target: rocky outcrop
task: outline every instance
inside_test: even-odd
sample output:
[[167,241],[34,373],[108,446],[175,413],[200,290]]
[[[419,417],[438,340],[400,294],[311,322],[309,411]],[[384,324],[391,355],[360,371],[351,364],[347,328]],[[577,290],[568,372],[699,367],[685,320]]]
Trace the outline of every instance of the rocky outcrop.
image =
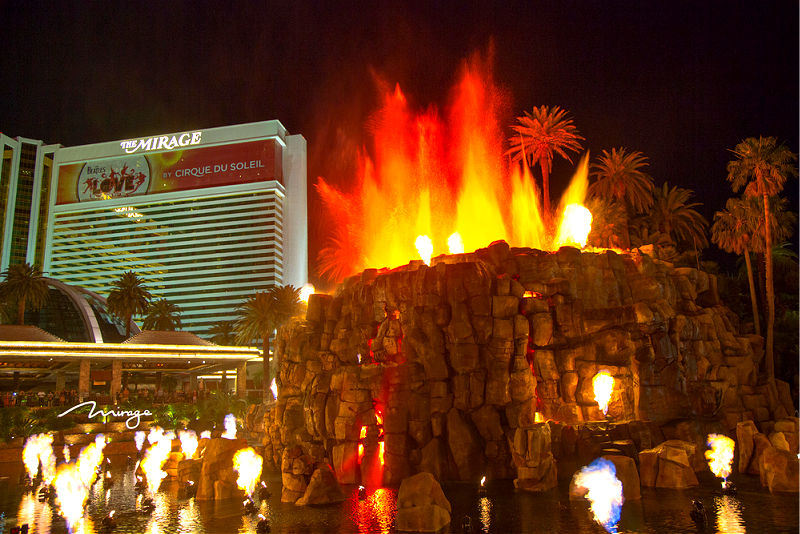
[[398,531],[417,532],[436,532],[443,528],[451,522],[451,506],[436,479],[429,473],[422,472],[403,480],[398,491],[397,504],[396,527]]
[[680,489],[699,485],[692,463],[692,459],[696,453],[696,444],[677,440],[673,440],[663,443],[657,447],[639,452],[639,463],[641,486]]
[[266,462],[282,470],[292,503],[302,495],[311,472],[286,471],[285,451],[298,445],[317,462],[331,463],[339,483],[360,483],[377,476],[377,483],[396,484],[410,474],[427,469],[443,479],[476,481],[485,474],[498,478],[516,478],[520,487],[547,489],[556,478],[554,455],[547,451],[536,419],[555,421],[566,428],[604,419],[594,400],[591,380],[602,369],[617,379],[608,412],[614,421],[646,420],[627,437],[640,450],[659,444],[658,425],[690,414],[718,420],[722,431],[733,432],[740,421],[752,419],[761,423],[792,410],[787,388],[780,384],[761,388],[756,382],[762,339],[738,333],[735,316],[718,301],[715,276],[693,269],[676,267],[643,254],[585,253],[566,247],[554,253],[513,248],[501,241],[474,253],[434,258],[430,268],[418,262],[389,271],[368,270],[343,282],[334,295],[312,295],[305,320],[297,320],[280,330],[275,341],[280,397],[266,413],[251,412],[250,422],[263,421]]
[[223,500],[231,498],[241,498],[245,495],[237,486],[236,481],[238,477],[233,468],[233,457],[237,450],[248,447],[245,439],[235,439],[213,438],[206,441],[202,456],[202,465],[200,469],[196,500]]
[[324,464],[317,468],[312,474],[304,495],[294,503],[297,505],[320,505],[341,502],[346,499],[330,465]]

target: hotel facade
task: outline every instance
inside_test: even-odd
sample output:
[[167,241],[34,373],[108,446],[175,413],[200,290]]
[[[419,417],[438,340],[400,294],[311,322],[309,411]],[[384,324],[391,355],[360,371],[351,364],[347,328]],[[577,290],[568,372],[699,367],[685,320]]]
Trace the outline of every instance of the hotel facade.
[[[307,282],[307,245],[306,140],[300,135],[289,135],[279,121],[261,122],[54,149],[48,183],[43,179],[46,209],[37,220],[42,246],[37,247],[32,236],[24,259],[41,265],[47,276],[105,296],[122,273],[131,270],[140,276],[154,298],[165,298],[180,307],[183,329],[201,335],[219,321],[235,319],[236,308],[254,293],[276,285],[291,284],[298,288]],[[3,243],[3,269],[14,251]]]

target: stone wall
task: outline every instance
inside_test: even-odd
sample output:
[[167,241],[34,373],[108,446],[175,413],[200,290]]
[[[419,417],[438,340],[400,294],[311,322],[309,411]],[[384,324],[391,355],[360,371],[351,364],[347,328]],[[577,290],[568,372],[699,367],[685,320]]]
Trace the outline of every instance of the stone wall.
[[[386,484],[396,484],[407,475],[426,470],[441,479],[478,480],[483,476],[521,479],[521,486],[541,487],[555,482],[555,468],[550,455],[552,420],[570,426],[604,419],[594,399],[591,380],[595,373],[605,369],[617,379],[608,414],[616,421],[648,420],[659,424],[689,416],[716,420],[731,433],[740,420],[764,421],[788,416],[792,409],[780,387],[767,390],[757,388],[757,369],[763,353],[761,337],[738,334],[736,316],[719,302],[715,276],[689,268],[677,268],[643,254],[589,253],[566,247],[555,253],[509,247],[502,241],[474,253],[435,258],[430,267],[418,262],[389,271],[368,270],[343,282],[333,296],[313,295],[306,316],[279,331],[275,345],[278,364],[279,399],[263,418],[267,459],[277,468],[285,450],[298,444],[318,462],[330,462],[340,482],[354,483],[378,476]],[[383,475],[376,467],[382,445],[384,453]]]

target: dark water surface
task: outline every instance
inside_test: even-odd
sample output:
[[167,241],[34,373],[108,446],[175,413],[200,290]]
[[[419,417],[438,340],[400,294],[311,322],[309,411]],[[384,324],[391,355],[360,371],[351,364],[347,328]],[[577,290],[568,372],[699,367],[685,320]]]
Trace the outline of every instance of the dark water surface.
[[[734,479],[739,488],[737,496],[719,496],[715,482],[710,476],[702,479],[700,487],[684,491],[642,488],[642,500],[625,502],[618,528],[619,533],[697,533],[698,529],[689,516],[690,501],[697,498],[705,505],[710,521],[709,528],[702,532],[732,533],[797,533],[799,524],[798,495],[771,495],[759,485],[757,478],[745,477]],[[156,499],[156,510],[147,515],[137,507],[133,471],[117,468],[112,472],[116,483],[110,488],[104,488],[102,481],[95,484],[88,506],[85,523],[73,531],[87,534],[101,533],[100,522],[110,509],[116,510],[118,525],[114,532],[124,534],[218,533],[223,534],[255,534],[257,518],[241,516],[241,503],[235,500],[223,502],[196,502],[192,499],[179,499],[175,487],[160,492]],[[566,486],[543,494],[516,492],[509,481],[489,483],[486,495],[478,495],[477,486],[462,484],[445,485],[444,490],[453,507],[452,522],[446,532],[461,532],[462,517],[470,515],[473,532],[510,533],[605,533],[604,529],[593,521],[587,501],[569,501]],[[272,476],[266,479],[274,495],[260,504],[261,513],[269,518],[272,533],[288,534],[393,533],[396,508],[396,490],[383,488],[368,491],[367,500],[358,501],[355,487],[346,488],[348,498],[344,503],[322,507],[300,507],[280,502],[280,477]],[[4,530],[0,526],[0,533],[7,534],[13,525],[29,523],[30,534],[66,533],[67,528],[55,505],[38,502],[34,495],[17,484],[17,470],[7,478],[0,480],[0,510],[7,519]]]

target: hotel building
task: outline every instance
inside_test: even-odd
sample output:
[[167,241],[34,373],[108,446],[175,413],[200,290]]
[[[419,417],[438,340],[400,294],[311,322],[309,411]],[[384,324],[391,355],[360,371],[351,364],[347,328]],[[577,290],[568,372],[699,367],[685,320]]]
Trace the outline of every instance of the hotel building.
[[[43,165],[40,182],[33,181],[32,191],[48,196],[32,228],[44,228],[41,245],[33,243],[35,230],[29,231],[26,261],[42,265],[45,275],[105,296],[123,271],[136,271],[155,298],[165,298],[181,307],[182,329],[201,335],[220,320],[235,319],[235,309],[251,295],[275,285],[291,284],[298,288],[307,282],[307,245],[306,140],[300,135],[289,135],[278,121],[261,122],[56,149],[52,151],[51,176],[48,184]],[[20,255],[3,243],[3,268]],[[6,226],[15,218],[6,210]],[[47,147],[41,147],[41,157],[47,158]],[[4,239],[17,234],[6,229]]]

